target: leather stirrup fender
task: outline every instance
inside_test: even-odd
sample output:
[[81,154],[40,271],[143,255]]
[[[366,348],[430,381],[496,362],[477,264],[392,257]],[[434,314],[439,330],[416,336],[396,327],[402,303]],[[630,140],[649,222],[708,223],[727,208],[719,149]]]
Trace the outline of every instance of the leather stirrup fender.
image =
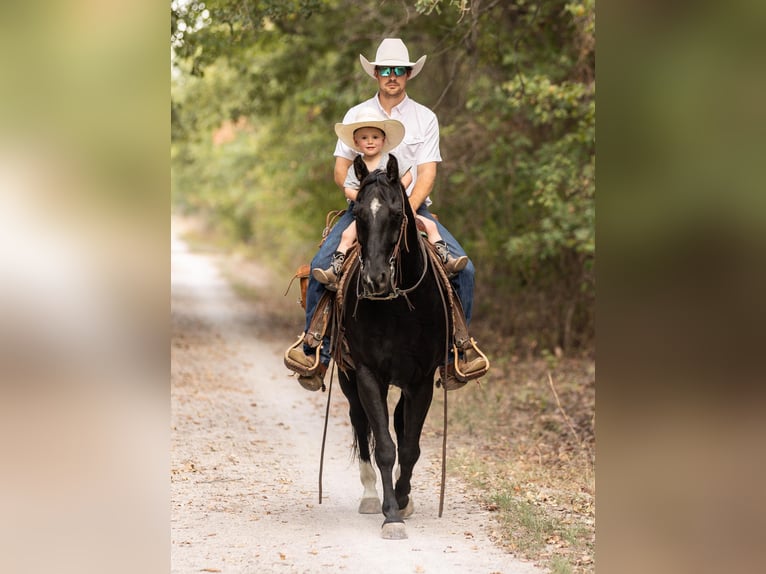
[[310,323],[308,331],[304,334],[303,342],[310,347],[315,348],[321,347],[323,338],[327,332],[327,328],[329,323],[333,304],[334,292],[326,291],[320,298],[313,316]]
[[[473,379],[479,378],[488,372],[490,364],[489,359],[479,348],[475,340],[469,335],[467,324],[461,302],[454,291],[441,261],[433,245],[428,242],[430,256],[447,293],[452,322],[452,337],[453,363],[455,376],[459,381],[464,382]],[[484,359],[484,367],[477,371],[465,373],[460,369],[459,358],[468,348]]]
[[468,329],[462,305],[458,297],[453,294],[450,289],[452,304],[453,326],[454,337],[453,338],[454,344],[457,348],[462,350],[467,342],[471,339],[468,333]]

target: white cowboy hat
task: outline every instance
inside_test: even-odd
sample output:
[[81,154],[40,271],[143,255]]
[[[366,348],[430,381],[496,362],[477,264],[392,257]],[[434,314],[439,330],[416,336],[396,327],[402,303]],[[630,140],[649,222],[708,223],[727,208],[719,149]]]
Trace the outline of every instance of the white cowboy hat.
[[367,60],[364,56],[360,54],[360,59],[362,67],[367,74],[375,78],[375,66],[404,66],[412,68],[409,78],[414,78],[421,70],[427,57],[424,55],[414,63],[410,61],[408,49],[401,39],[395,38],[386,38],[381,43],[376,51],[375,61],[371,62]]
[[400,144],[404,137],[405,130],[404,126],[400,121],[393,119],[388,119],[375,109],[367,107],[358,109],[354,123],[349,124],[339,123],[335,123],[335,132],[340,140],[345,144],[351,148],[359,151],[354,141],[353,135],[356,130],[365,127],[373,127],[381,130],[385,133],[386,139],[380,153],[386,153]]

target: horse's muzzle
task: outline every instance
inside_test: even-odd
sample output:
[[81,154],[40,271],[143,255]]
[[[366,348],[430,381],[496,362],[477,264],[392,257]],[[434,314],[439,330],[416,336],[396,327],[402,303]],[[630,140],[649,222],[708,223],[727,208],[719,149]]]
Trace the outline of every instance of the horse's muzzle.
[[378,262],[374,264],[362,265],[361,272],[362,294],[362,298],[373,299],[387,299],[395,297],[396,290],[395,281],[395,268],[393,258],[386,263]]
[[374,298],[385,297],[393,292],[393,278],[389,270],[378,273],[374,273],[365,272],[362,277],[363,291],[363,296],[367,298]]

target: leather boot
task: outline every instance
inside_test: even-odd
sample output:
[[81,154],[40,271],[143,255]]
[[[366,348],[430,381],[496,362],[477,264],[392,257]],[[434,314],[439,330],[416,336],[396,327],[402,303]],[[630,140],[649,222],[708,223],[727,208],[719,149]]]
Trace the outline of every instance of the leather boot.
[[337,250],[333,255],[330,267],[323,269],[316,268],[312,270],[313,277],[320,283],[324,284],[328,290],[337,291],[338,283],[345,258],[345,254]]
[[468,347],[458,359],[459,370],[464,374],[468,380],[472,379],[474,374],[483,371],[487,368],[488,363],[487,359],[479,354],[473,347]]
[[317,391],[324,388],[324,377],[328,367],[324,364],[320,363],[315,373],[309,376],[299,376],[298,379],[302,387],[310,391]]
[[456,390],[463,387],[468,381],[462,381],[457,378],[453,365],[451,363],[446,366],[442,366],[439,368],[440,378],[437,382],[437,386],[443,386],[448,391]]
[[463,270],[467,266],[468,260],[468,256],[463,256],[456,258],[451,255],[444,240],[440,240],[433,244],[441,260],[448,275],[452,276]]

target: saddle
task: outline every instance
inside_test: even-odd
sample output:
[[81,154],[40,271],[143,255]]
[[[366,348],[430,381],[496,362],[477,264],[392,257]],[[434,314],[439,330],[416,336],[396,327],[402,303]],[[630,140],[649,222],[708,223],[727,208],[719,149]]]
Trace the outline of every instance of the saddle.
[[[355,244],[348,253],[343,265],[337,292],[326,290],[320,299],[307,331],[301,334],[285,354],[285,361],[288,367],[302,375],[311,376],[319,365],[321,344],[325,335],[329,336],[331,341],[331,354],[339,368],[345,372],[354,368],[345,338],[342,320],[345,294],[350,287],[349,280],[359,265],[359,245]],[[456,295],[434,246],[423,235],[419,235],[419,241],[425,245],[431,266],[446,296],[447,305],[452,321],[451,345],[453,350],[455,375],[462,382],[469,380],[469,376],[462,372],[459,366],[458,357],[468,349],[472,349],[478,354],[485,358],[486,367],[478,372],[470,373],[470,379],[477,379],[488,372],[489,362],[474,340],[469,334],[463,309],[459,299]],[[315,359],[311,368],[295,363],[288,356],[290,350],[304,344],[316,350]],[[310,265],[303,265],[298,268],[287,289],[297,277],[300,283],[301,293],[299,302],[305,311],[306,299],[306,292],[310,270]],[[325,239],[331,225],[331,216],[336,217],[338,212],[331,212],[327,217],[327,222],[320,245]]]
[[[325,334],[329,335],[331,342],[331,353],[338,366],[345,371],[354,367],[346,344],[341,321],[343,294],[345,290],[346,280],[354,266],[358,266],[359,259],[356,255],[356,245],[350,252],[344,264],[341,278],[337,292],[326,290],[320,298],[308,329],[305,333],[301,333],[294,344],[285,352],[284,360],[287,367],[303,376],[311,376],[320,365],[320,351]],[[304,345],[316,349],[313,364],[309,367],[295,361],[289,356],[291,350]],[[305,311],[306,305],[306,292],[310,270],[310,265],[302,265],[298,269],[291,282],[298,277],[301,287],[301,296],[299,302]],[[346,351],[342,353],[335,352],[338,346]]]

